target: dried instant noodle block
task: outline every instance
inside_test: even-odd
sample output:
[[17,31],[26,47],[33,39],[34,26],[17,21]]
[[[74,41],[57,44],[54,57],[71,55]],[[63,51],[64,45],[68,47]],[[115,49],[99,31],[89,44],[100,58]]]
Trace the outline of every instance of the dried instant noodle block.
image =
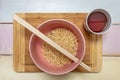
[[[77,52],[78,45],[77,38],[71,31],[64,28],[59,28],[55,29],[48,33],[47,36],[48,37],[63,48],[75,56]],[[42,53],[45,59],[51,64],[57,66],[65,66],[63,65],[69,64],[73,61],[68,58],[63,54],[51,46],[45,42],[43,42],[42,47]]]

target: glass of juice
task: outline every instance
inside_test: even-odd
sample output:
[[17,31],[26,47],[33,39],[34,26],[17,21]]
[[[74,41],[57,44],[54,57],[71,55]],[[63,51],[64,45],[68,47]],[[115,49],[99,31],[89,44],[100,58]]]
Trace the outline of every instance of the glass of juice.
[[85,22],[85,26],[84,26],[87,31],[94,34],[103,34],[110,28],[111,24],[111,16],[110,15],[106,10],[102,9],[96,9],[94,10],[87,15]]

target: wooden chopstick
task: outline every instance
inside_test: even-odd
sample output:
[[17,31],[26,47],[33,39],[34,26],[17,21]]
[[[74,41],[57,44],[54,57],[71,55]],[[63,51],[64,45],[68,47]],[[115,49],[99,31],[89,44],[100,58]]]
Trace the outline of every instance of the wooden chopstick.
[[[37,29],[35,28],[24,20],[18,16],[16,14],[15,16],[14,14],[13,19],[17,21],[30,31],[46,42],[53,47],[59,51],[72,60],[77,63],[79,60],[79,59],[74,56],[70,53],[61,47],[57,44],[47,37]],[[80,65],[86,69],[86,70],[91,71],[91,68],[84,63],[82,62],[80,62]]]

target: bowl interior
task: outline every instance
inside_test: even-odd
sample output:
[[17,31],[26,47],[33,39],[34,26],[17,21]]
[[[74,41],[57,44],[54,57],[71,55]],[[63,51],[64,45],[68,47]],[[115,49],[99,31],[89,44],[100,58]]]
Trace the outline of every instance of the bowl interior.
[[83,59],[85,52],[85,42],[84,38],[82,34],[75,25],[70,22],[69,22],[65,20],[51,20],[44,22],[39,26],[38,27],[39,31],[40,31],[45,34],[46,34],[52,30],[56,29],[57,28],[65,28],[69,30],[75,34],[78,40],[78,46],[77,53],[76,57],[80,60],[79,61],[78,63],[73,62],[70,64],[60,67],[51,65],[51,64],[47,62],[41,54],[42,54],[41,47],[43,40],[37,37],[36,35],[32,34],[31,38],[30,39],[29,45],[30,55],[33,61],[37,66],[37,67],[46,72],[50,74],[58,75],[67,73],[71,71],[76,68],[79,64],[79,62]]

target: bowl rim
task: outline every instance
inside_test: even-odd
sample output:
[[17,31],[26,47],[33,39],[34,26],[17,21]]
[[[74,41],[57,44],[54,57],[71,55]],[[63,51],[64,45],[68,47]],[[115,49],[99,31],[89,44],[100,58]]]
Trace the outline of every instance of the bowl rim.
[[[112,23],[112,21],[110,13],[109,13],[104,9],[95,9],[93,10],[89,13],[88,14],[85,20],[84,26],[87,31],[94,34],[100,35],[106,33],[110,27]],[[95,32],[90,29],[88,23],[88,19],[91,14],[95,12],[99,12],[103,13],[106,17],[107,19],[107,24],[105,26],[104,30],[99,32]]]
[[80,65],[78,64],[82,61],[85,55],[86,47],[85,39],[82,32],[81,31],[75,24],[70,21],[63,19],[51,19],[43,21],[40,25],[37,26],[37,29],[41,26],[47,23],[48,22],[56,20],[58,20],[66,22],[74,26],[74,28],[76,28],[81,35],[82,39],[83,39],[83,43],[84,47],[83,50],[83,54],[81,58],[81,60],[79,60],[79,63],[78,62],[74,68],[62,73],[58,73],[50,72],[41,68],[34,59],[32,55],[32,52],[30,46],[31,48],[31,43],[32,39],[35,34],[32,33],[32,34],[29,41],[29,49],[30,55],[32,60],[38,68],[45,72],[49,74],[56,75],[62,75],[68,73],[72,71],[78,66]]

